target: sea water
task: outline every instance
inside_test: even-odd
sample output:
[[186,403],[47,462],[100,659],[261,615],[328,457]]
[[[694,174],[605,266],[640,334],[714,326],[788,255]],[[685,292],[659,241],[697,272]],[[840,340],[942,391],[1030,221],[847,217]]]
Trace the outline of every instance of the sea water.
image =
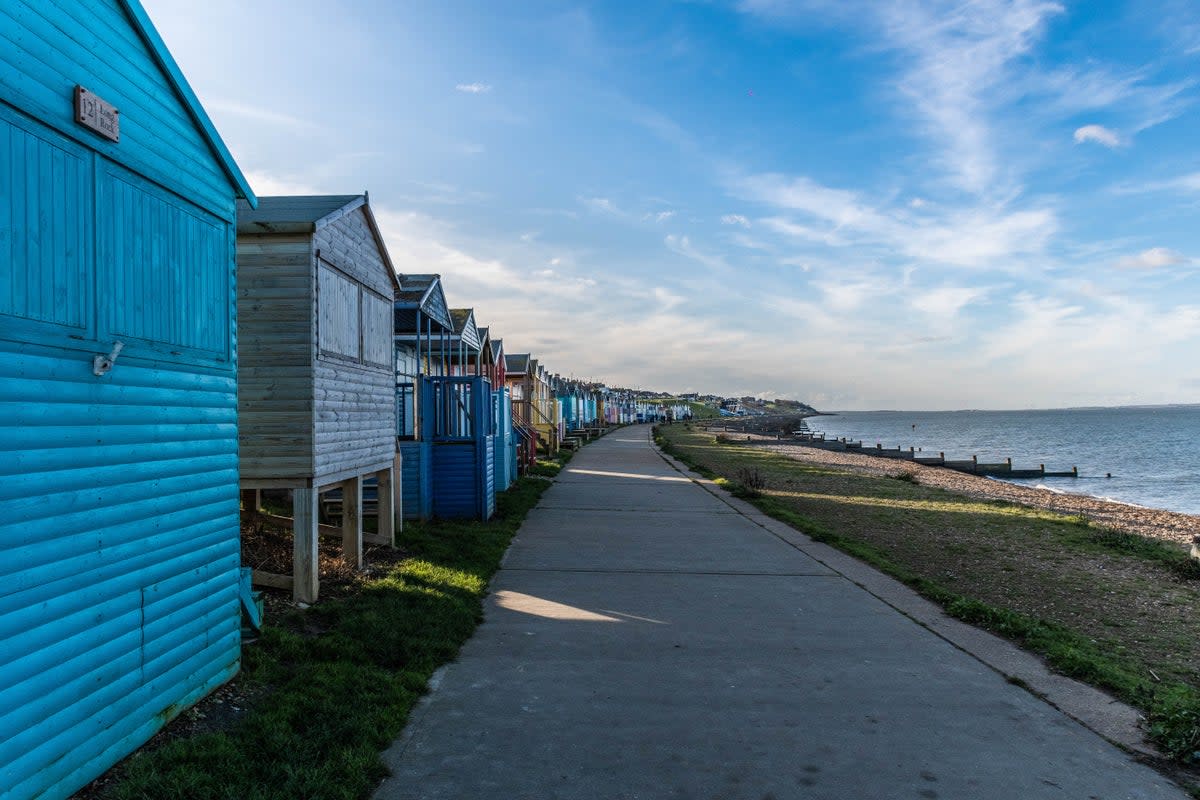
[[923,455],[934,456],[944,451],[947,460],[967,460],[976,455],[981,462],[1001,462],[1011,457],[1014,469],[1036,469],[1043,463],[1048,471],[1067,471],[1078,466],[1079,478],[1039,478],[1012,482],[1191,514],[1200,514],[1200,405],[1175,405],[1044,410],[923,412],[915,411],[846,412],[808,419],[808,427],[829,437],[863,441],[864,449],[880,444],[885,448],[920,448]]

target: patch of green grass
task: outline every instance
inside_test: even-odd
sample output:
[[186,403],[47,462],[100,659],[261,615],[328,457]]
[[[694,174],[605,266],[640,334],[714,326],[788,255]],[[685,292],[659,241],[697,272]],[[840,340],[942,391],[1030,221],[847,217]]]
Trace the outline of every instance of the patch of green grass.
[[261,693],[248,714],[228,730],[176,740],[159,749],[133,757],[106,796],[123,800],[156,800],[163,798],[263,800],[270,798],[318,798],[340,800],[366,797],[386,772],[379,755],[399,733],[434,670],[454,658],[482,617],[482,600],[489,581],[519,524],[550,483],[525,477],[497,498],[497,513],[490,522],[444,521],[406,524],[397,544],[411,555],[346,599],[323,601],[306,610],[294,610],[267,625],[257,643],[244,649],[242,680]]
[[553,456],[538,456],[534,464],[529,470],[527,474],[544,477],[555,477],[574,456],[574,451],[566,449],[561,449]]

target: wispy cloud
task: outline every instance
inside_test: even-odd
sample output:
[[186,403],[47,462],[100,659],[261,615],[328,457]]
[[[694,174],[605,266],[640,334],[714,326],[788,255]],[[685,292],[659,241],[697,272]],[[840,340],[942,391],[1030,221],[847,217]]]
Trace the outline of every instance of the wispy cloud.
[[309,119],[304,118],[258,105],[250,105],[228,100],[217,99],[206,103],[206,107],[211,110],[248,119],[257,122],[280,127],[285,127],[293,131],[301,130],[306,131],[314,131],[320,128]]
[[721,217],[721,223],[725,225],[736,225],[745,228],[751,227],[751,224],[747,217],[739,214],[728,214]]
[[1011,209],[986,205],[940,214],[913,215],[907,208],[876,207],[865,201],[857,192],[824,186],[806,177],[791,178],[776,174],[762,174],[735,180],[730,188],[741,198],[805,216],[801,221],[778,215],[761,219],[762,226],[787,237],[834,247],[857,245],[884,245],[889,251],[914,258],[964,266],[1013,268],[1007,261],[1014,255],[1041,252],[1058,228],[1057,216],[1050,208]]
[[1121,138],[1115,131],[1100,125],[1093,124],[1077,128],[1074,133],[1074,139],[1075,143],[1095,142],[1109,148],[1116,148],[1124,144]]
[[1123,269],[1156,269],[1190,262],[1190,260],[1182,254],[1165,247],[1155,247],[1121,259],[1115,263],[1117,267]]
[[941,287],[916,294],[909,302],[911,306],[930,315],[948,317],[955,317],[968,305],[986,296],[987,290],[981,287]]
[[249,170],[244,175],[257,196],[296,195],[314,195],[332,193],[330,188],[318,182],[295,176],[281,175],[262,170]]
[[671,234],[664,237],[664,243],[668,249],[678,254],[702,264],[710,269],[722,274],[733,272],[731,266],[720,256],[695,247],[688,236]]
[[927,123],[927,132],[945,146],[940,159],[955,185],[977,195],[994,187],[1000,167],[990,120],[995,100],[989,96],[995,89],[1004,87],[1015,61],[1025,55],[1043,32],[1048,19],[1064,11],[1060,4],[1035,0],[981,0],[968,4],[903,0],[878,5],[885,40],[911,60],[898,88]]
[[1184,173],[1176,177],[1163,180],[1149,181],[1138,183],[1124,183],[1115,187],[1114,191],[1119,194],[1133,194],[1164,191],[1191,193],[1200,192],[1200,172]]
[[582,196],[578,198],[579,202],[592,211],[615,216],[626,216],[626,213],[619,208],[612,200],[606,197],[588,197]]
[[493,87],[489,84],[478,82],[471,83],[460,83],[455,86],[455,89],[460,92],[472,94],[478,94],[487,93],[491,91]]
[[642,219],[652,221],[659,223],[665,222],[675,216],[676,212],[672,210],[665,210],[667,211],[649,212],[643,215]]

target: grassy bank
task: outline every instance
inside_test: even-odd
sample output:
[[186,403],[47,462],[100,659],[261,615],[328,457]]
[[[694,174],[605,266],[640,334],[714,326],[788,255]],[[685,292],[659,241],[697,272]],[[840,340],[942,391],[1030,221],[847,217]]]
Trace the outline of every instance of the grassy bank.
[[669,452],[773,516],[892,575],[944,607],[951,615],[998,633],[1043,656],[1055,670],[1103,688],[1145,711],[1153,740],[1173,758],[1186,763],[1200,762],[1200,617],[1195,612],[1200,596],[1197,568],[1182,551],[1160,542],[1093,526],[1085,520],[1010,504],[967,498],[918,484],[911,475],[875,476],[805,464],[765,450],[723,442],[691,425],[660,427],[658,441]]
[[[127,761],[103,796],[121,799],[200,798],[251,800],[270,798],[365,798],[385,774],[379,754],[396,738],[435,669],[453,659],[482,618],[482,601],[488,584],[519,525],[550,482],[540,477],[525,477],[498,498],[496,515],[490,522],[445,521],[406,525],[397,542],[404,556],[379,576],[368,580],[344,597],[323,601],[307,610],[293,609],[268,622],[258,642],[243,648],[243,670],[238,679],[240,694],[252,698],[250,709],[227,729],[172,740],[164,746],[142,752]],[[562,466],[570,452],[542,464],[542,472]]]

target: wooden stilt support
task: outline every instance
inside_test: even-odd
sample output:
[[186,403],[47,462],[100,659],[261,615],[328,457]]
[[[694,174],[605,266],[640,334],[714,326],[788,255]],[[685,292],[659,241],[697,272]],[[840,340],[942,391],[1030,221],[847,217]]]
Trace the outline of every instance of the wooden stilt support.
[[318,547],[318,493],[315,487],[297,487],[293,491],[293,597],[297,602],[312,603],[316,602],[319,590]]
[[256,490],[247,490],[245,489],[240,491],[241,505],[241,515],[243,520],[250,523],[254,522],[258,516],[258,512],[261,507],[259,500],[259,492]]
[[376,473],[377,485],[378,508],[377,517],[378,522],[377,535],[369,537],[364,536],[364,540],[374,544],[384,544],[394,547],[394,537],[397,527],[397,495],[394,485],[396,472],[393,467]]
[[363,555],[362,511],[362,476],[355,476],[342,482],[343,509],[342,514],[342,546],[343,558],[355,569],[360,569],[364,566]]

